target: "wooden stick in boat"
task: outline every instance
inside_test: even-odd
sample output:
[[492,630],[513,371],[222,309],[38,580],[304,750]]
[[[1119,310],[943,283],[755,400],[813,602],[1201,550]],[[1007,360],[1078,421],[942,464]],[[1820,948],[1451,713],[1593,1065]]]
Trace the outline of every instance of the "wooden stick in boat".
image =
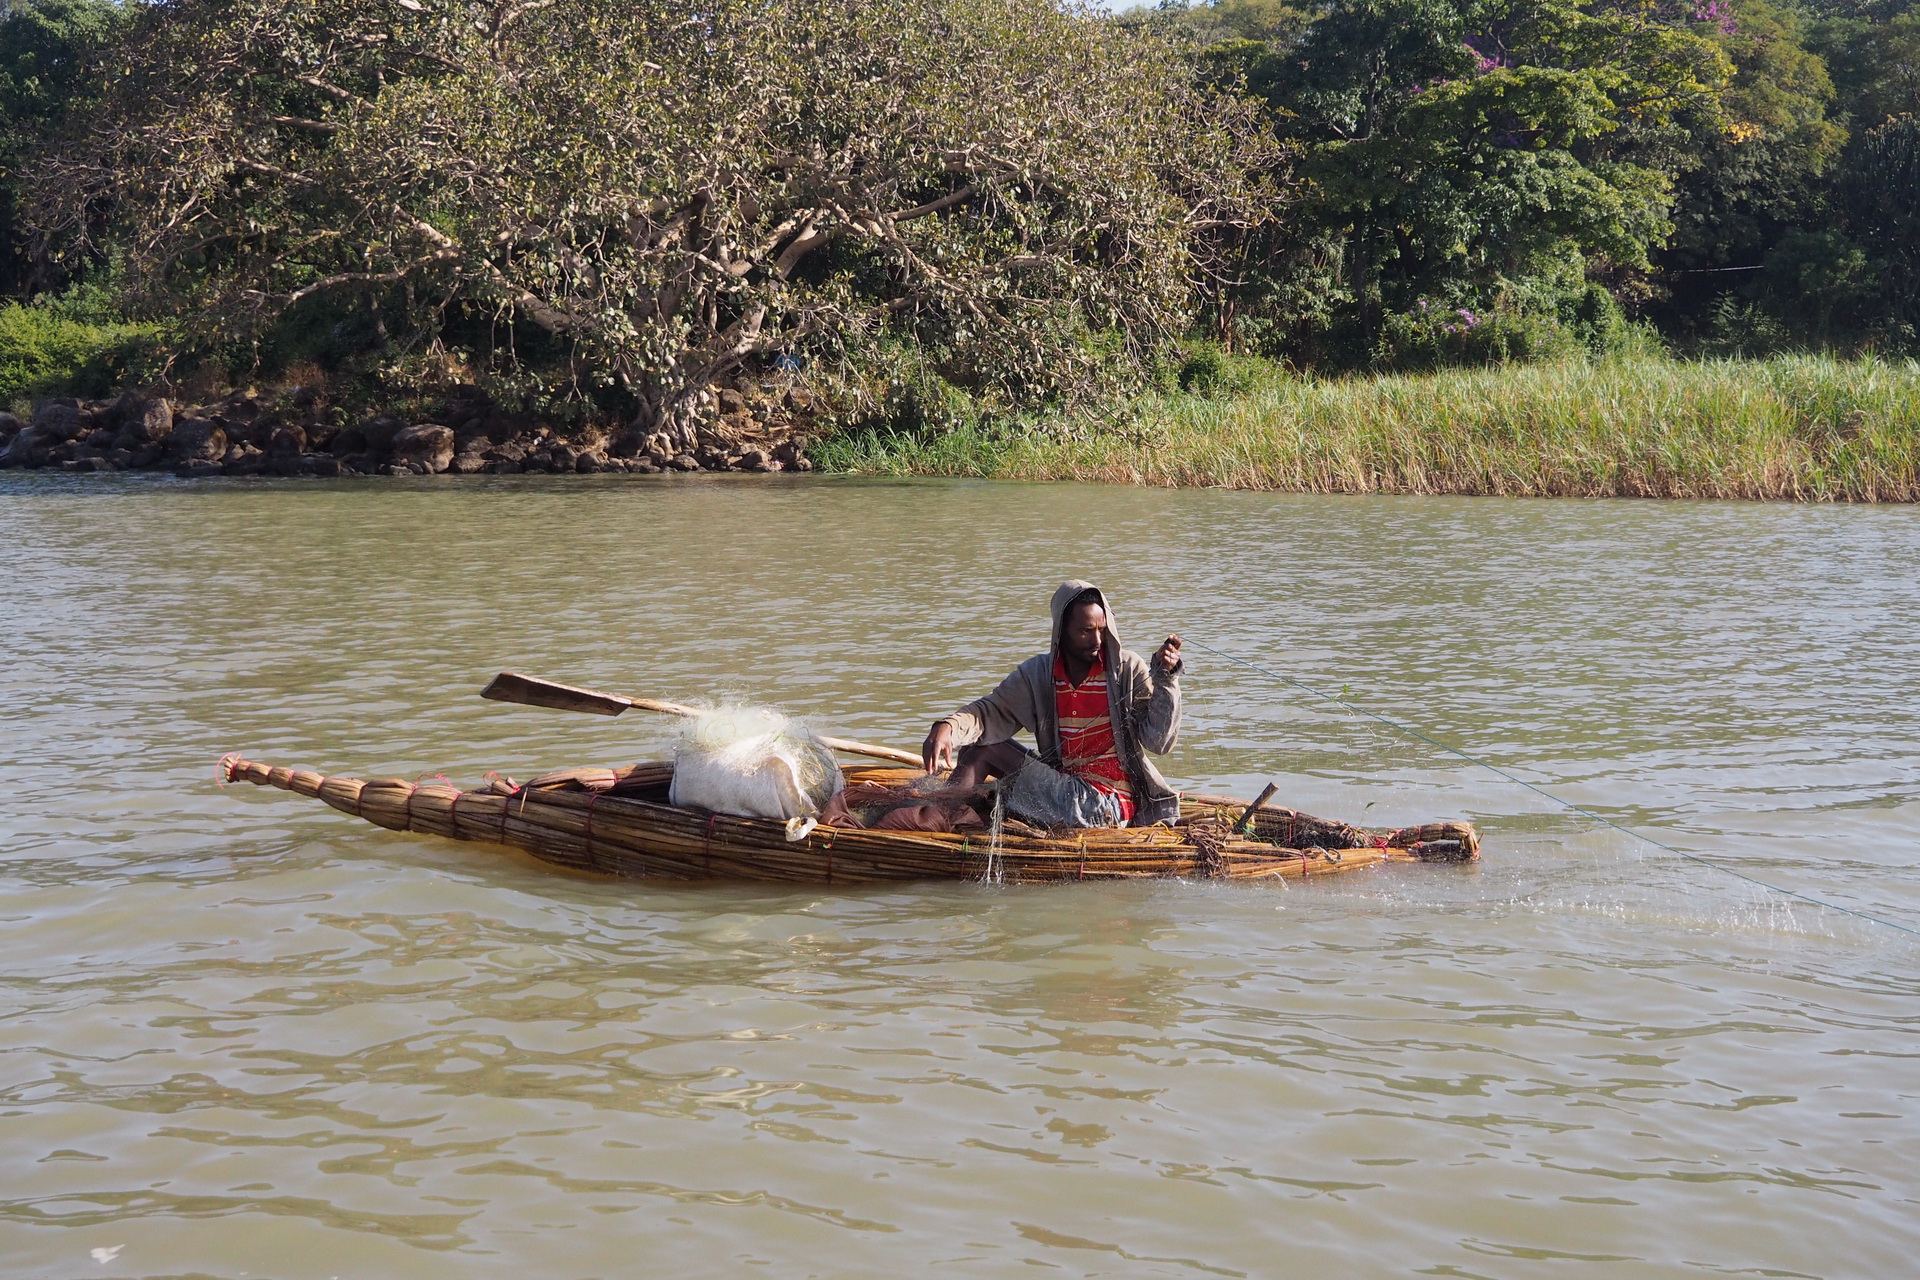
[[1277,784],[1270,782],[1253,802],[1247,806],[1230,828],[1232,834],[1240,834],[1244,832],[1255,814],[1278,790]]
[[[660,700],[611,694],[561,684],[512,672],[500,672],[483,691],[481,696],[489,699],[559,710],[614,716],[632,708],[686,717],[696,717],[704,713],[697,708]],[[818,734],[818,741],[831,750],[910,765],[918,769],[923,765],[921,757],[899,749]]]

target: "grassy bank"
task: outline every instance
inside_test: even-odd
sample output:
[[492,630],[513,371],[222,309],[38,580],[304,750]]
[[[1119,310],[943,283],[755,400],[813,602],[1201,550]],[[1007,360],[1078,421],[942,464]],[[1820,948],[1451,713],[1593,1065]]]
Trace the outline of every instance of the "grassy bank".
[[1495,494],[1521,496],[1632,496],[1864,501],[1920,501],[1920,364],[1796,357],[1755,361],[1681,362],[1662,359],[1539,365],[1323,380],[1252,368],[1243,389],[1210,397],[1187,394],[1146,397],[1104,422],[1065,420],[1027,431],[996,432],[967,428],[932,436],[864,431],[821,441],[812,454],[827,469],[851,473],[941,475],[1346,493]]

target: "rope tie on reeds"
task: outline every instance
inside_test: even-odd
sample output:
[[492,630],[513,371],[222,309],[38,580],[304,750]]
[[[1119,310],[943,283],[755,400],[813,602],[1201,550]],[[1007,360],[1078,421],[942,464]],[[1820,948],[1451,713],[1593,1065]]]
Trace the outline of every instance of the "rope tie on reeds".
[[456,787],[453,796],[449,804],[449,812],[450,828],[454,839],[460,839],[458,827],[457,806],[464,793]]
[[585,825],[584,838],[586,855],[590,860],[593,856],[593,817],[595,804],[603,793],[597,791],[590,793],[585,812]]
[[408,794],[405,800],[404,809],[408,831],[412,830],[413,817],[412,808],[413,799],[419,789],[417,784],[410,783]]
[[1920,936],[1920,930],[1873,914],[1781,886],[1653,838],[1573,802],[1412,727],[1328,693],[1296,679],[1190,638],[1186,643],[1384,725],[1485,770],[1558,805],[1654,847],[1776,893],[1910,935]]
[[218,775],[217,782],[218,788],[224,790],[231,781],[234,765],[244,760],[243,753],[236,751],[224,754],[218,761],[216,766]]

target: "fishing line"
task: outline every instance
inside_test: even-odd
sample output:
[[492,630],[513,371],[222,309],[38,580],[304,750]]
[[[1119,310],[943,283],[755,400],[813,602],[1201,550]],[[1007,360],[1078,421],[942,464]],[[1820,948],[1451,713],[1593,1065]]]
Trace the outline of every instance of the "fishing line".
[[1554,803],[1657,848],[1782,895],[1918,937],[1920,930],[1865,912],[1781,886],[1659,841],[1591,810],[1560,797],[1501,768],[1436,739],[1419,730],[1325,692],[1299,680],[1195,640],[1185,638],[1183,642],[1390,727],[1485,770]]

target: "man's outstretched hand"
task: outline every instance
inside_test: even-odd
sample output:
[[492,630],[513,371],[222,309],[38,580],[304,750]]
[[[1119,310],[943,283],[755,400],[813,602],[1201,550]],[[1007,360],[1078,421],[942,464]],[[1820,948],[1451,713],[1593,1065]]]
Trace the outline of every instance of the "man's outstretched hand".
[[923,743],[922,752],[923,766],[928,774],[936,773],[943,767],[951,767],[955,761],[953,743],[954,731],[952,726],[944,720],[935,723]]
[[1170,635],[1154,654],[1153,665],[1163,670],[1170,672],[1178,668],[1181,662],[1181,639],[1176,635]]

